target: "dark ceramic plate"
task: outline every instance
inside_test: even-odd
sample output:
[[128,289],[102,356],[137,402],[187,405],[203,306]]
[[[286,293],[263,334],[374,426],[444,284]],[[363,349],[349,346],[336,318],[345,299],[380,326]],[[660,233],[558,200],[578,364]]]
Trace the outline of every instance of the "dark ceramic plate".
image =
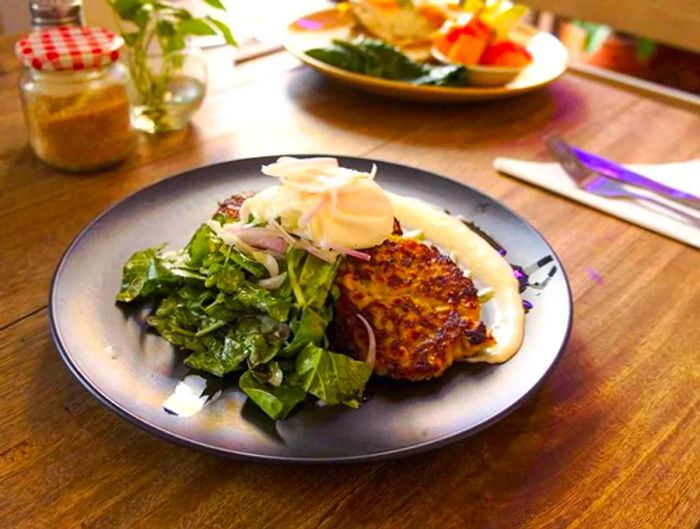
[[[275,182],[260,173],[261,165],[274,161],[273,157],[240,160],[206,167],[168,178],[131,196],[100,215],[70,245],[56,271],[51,291],[50,312],[53,338],[70,371],[96,398],[131,422],[167,439],[220,455],[279,461],[314,462],[368,461],[403,456],[447,444],[483,428],[505,416],[532,394],[557,360],[568,339],[572,317],[571,296],[566,276],[552,249],[532,227],[498,202],[468,187],[418,169],[375,160],[340,157],[341,165],[368,170],[374,162],[378,167],[378,182],[390,191],[420,197],[472,220],[507,249],[509,262],[526,265],[552,254],[553,264],[559,269],[542,291],[528,290],[523,296],[535,305],[527,316],[524,342],[518,354],[502,366],[456,364],[439,380],[418,384],[372,381],[368,388],[368,401],[358,410],[322,407],[307,403],[285,421],[273,423],[246,400],[233,383],[199,413],[187,418],[166,413],[161,405],[187,373],[181,358],[164,340],[146,330],[142,319],[148,308],[128,312],[116,305],[113,298],[119,287],[122,265],[135,250],[168,242],[173,249],[185,244],[197,226],[211,215],[219,200],[237,192],[261,189]],[[491,312],[486,303],[484,318],[488,321]]]

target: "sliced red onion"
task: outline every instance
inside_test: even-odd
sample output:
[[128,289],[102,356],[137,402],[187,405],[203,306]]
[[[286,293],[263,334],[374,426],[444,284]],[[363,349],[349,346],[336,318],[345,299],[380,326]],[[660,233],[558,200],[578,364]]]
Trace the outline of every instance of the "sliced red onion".
[[369,366],[373,368],[376,360],[376,338],[373,330],[370,324],[361,314],[357,313],[356,315],[364,325],[366,329],[368,336],[368,348],[366,356],[365,361]]
[[[227,244],[235,247],[239,250],[250,256],[265,267],[271,277],[279,276],[279,265],[275,256],[273,253],[281,257],[282,252],[272,249],[268,249],[268,253],[257,249],[241,239],[240,235],[246,232],[243,230],[233,233],[239,228],[234,225],[234,230],[226,229],[219,223],[213,220],[208,220],[207,225]],[[247,228],[247,230],[252,230],[257,228]],[[279,240],[284,244],[283,240]]]
[[287,276],[287,272],[284,272],[276,276],[264,279],[258,281],[258,285],[268,290],[275,290],[281,287],[285,280]]
[[283,240],[289,244],[296,244],[296,239],[289,234],[275,219],[268,220],[268,225],[270,225],[276,233],[278,233]]
[[331,246],[332,250],[336,251],[341,254],[351,256],[364,261],[371,261],[371,255],[361,251],[344,247],[333,245],[335,246]]
[[264,249],[269,249],[281,254],[285,253],[286,247],[286,241],[269,229],[257,227],[252,227],[250,228],[243,228],[237,231],[236,234],[242,241],[252,246]]
[[335,262],[337,256],[334,252],[327,250],[323,250],[315,246],[306,240],[301,239],[296,242],[297,246],[305,250],[309,253],[322,260],[326,262],[331,263]]
[[249,255],[256,251],[255,249],[240,239],[234,232],[229,229],[224,228],[220,223],[214,220],[208,220],[207,224],[223,242],[230,246],[233,246]]

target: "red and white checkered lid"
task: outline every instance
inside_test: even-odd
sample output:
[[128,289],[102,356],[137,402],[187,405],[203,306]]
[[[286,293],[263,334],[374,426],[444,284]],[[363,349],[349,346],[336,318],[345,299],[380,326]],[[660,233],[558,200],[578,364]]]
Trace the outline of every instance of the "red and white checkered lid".
[[15,52],[20,61],[29,68],[48,71],[77,71],[104,67],[118,60],[124,41],[120,36],[106,29],[96,27],[60,26],[37,31],[18,41],[15,45]]

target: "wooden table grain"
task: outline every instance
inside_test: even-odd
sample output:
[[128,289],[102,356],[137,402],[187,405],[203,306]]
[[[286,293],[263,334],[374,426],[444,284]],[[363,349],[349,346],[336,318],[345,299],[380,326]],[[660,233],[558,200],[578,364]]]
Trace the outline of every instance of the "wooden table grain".
[[[682,107],[569,73],[545,90],[508,101],[468,106],[419,106],[366,96],[330,82],[281,52],[230,69],[224,58],[209,54],[216,66],[209,95],[190,128],[165,137],[140,139],[137,152],[119,169],[86,176],[65,175],[45,167],[28,149],[16,86],[17,73],[9,39],[0,41],[0,528],[190,528],[194,527],[355,528],[694,528],[700,519],[700,369],[700,251],[495,173],[490,162],[498,155],[545,160],[541,136],[554,128],[579,146],[627,162],[666,162],[700,157],[700,120],[698,109]],[[563,357],[539,391],[514,413],[477,435],[442,449],[398,461],[350,466],[280,466],[225,460],[167,443],[125,422],[101,406],[67,372],[50,339],[46,308],[50,276],[70,240],[100,211],[143,186],[187,169],[226,160],[274,153],[331,153],[366,156],[417,166],[474,186],[502,201],[533,224],[555,247],[569,274],[576,306],[572,337]]]

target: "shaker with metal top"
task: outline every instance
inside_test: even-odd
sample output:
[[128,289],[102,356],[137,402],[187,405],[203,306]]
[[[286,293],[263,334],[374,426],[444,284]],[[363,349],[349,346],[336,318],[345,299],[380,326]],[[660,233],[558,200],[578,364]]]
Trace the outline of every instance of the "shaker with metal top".
[[82,8],[82,0],[29,0],[29,9],[31,17],[31,25],[34,30],[39,30],[47,27],[56,26],[76,25],[80,26],[84,25],[84,20]]

